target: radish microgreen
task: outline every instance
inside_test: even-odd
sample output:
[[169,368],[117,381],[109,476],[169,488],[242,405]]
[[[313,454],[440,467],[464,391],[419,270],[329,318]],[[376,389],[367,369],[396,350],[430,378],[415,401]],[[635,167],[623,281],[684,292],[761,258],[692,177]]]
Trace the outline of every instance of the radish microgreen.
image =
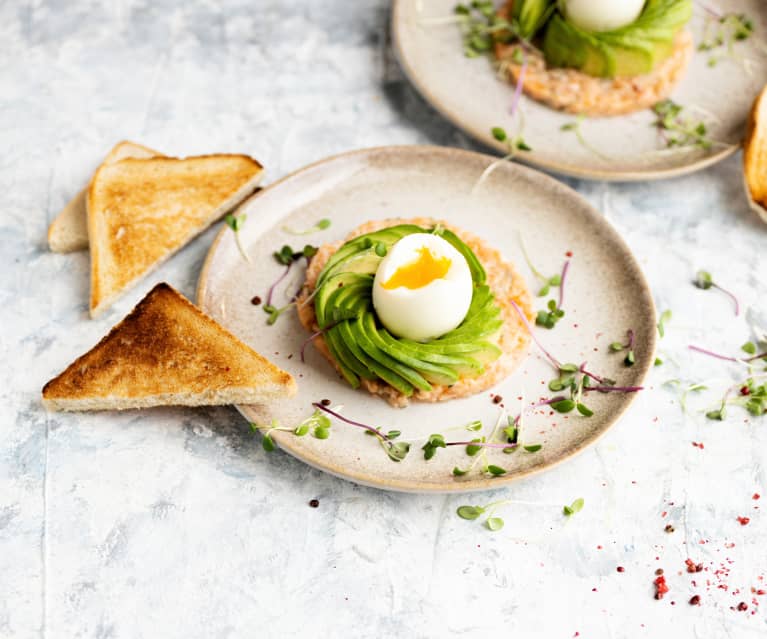
[[283,232],[293,235],[307,235],[328,229],[331,225],[331,220],[329,219],[325,218],[320,220],[313,226],[307,229],[302,230],[298,230],[285,226],[282,227]]
[[[702,52],[710,52],[726,46],[726,54],[735,58],[734,46],[736,42],[746,40],[753,34],[754,28],[753,20],[744,14],[739,14],[732,12],[722,14],[706,7],[707,16],[705,20],[702,38],[697,48]],[[711,55],[708,60],[708,66],[714,67],[725,55]]]
[[[473,521],[478,519],[484,515],[488,515],[482,524],[490,531],[495,532],[501,530],[504,526],[505,522],[502,518],[495,515],[496,511],[500,508],[511,505],[530,506],[549,506],[549,504],[515,500],[507,499],[509,500],[501,500],[482,505],[461,505],[456,509],[456,513],[459,518],[469,521]],[[585,503],[583,498],[577,498],[569,505],[565,505],[562,509],[562,515],[569,517],[583,509]]]
[[587,141],[583,134],[581,126],[585,119],[585,115],[579,115],[575,121],[565,124],[560,127],[560,130],[564,132],[572,132],[574,133],[579,144],[584,148],[599,158],[608,161],[612,159],[610,157],[602,153]]
[[672,316],[672,312],[669,310],[665,310],[660,314],[657,326],[658,333],[661,339],[665,336],[665,326],[667,322],[671,320]]
[[627,332],[627,343],[617,342],[612,342],[609,346],[609,351],[616,353],[626,351],[627,352],[624,358],[624,365],[629,367],[634,365],[636,361],[635,354],[633,348],[634,347],[635,335],[633,330],[629,329]]
[[735,295],[715,282],[709,272],[704,270],[699,270],[697,273],[693,283],[696,287],[702,290],[707,290],[713,288],[717,289],[729,297],[733,302],[736,316],[739,315],[740,308],[738,299]]
[[251,260],[244,248],[241,241],[240,231],[244,225],[247,217],[244,213],[238,214],[240,215],[227,214],[224,219],[227,226],[233,231],[237,248],[241,255],[247,262],[251,262]]
[[708,137],[708,128],[704,121],[695,119],[684,114],[684,107],[669,99],[667,99],[655,104],[652,109],[657,118],[653,123],[668,148],[677,147],[693,147],[708,150],[715,144],[723,144],[714,141]]

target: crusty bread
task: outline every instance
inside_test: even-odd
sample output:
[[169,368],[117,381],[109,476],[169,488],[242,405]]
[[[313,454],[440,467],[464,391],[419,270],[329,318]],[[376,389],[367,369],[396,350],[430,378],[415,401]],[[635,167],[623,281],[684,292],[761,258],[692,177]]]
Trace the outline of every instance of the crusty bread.
[[[523,82],[523,91],[533,99],[565,112],[592,117],[622,115],[646,109],[669,96],[673,89],[683,76],[694,53],[693,37],[688,30],[682,30],[676,37],[672,54],[649,73],[637,76],[609,78],[594,77],[575,69],[547,67],[542,54],[538,51],[525,53],[527,64]],[[516,61],[519,44],[499,44],[495,45],[495,53],[505,74],[516,84],[522,72],[522,64]]]
[[767,87],[765,87],[756,99],[749,116],[746,135],[744,143],[743,162],[745,183],[750,197],[752,208],[759,214],[763,221],[767,222]]
[[111,305],[120,294],[178,250],[255,190],[263,170],[257,161],[247,155],[209,155],[181,159],[173,158],[125,159],[117,163],[101,166],[93,177],[88,194],[88,229],[91,260],[91,287],[90,310],[92,318]]
[[44,407],[53,410],[117,410],[165,405],[211,405],[264,403],[296,394],[296,383],[292,376],[272,364],[218,324],[166,283],[160,283],[142,301],[93,348],[76,360],[58,376],[46,384],[42,392]]
[[[86,186],[66,205],[51,223],[48,230],[48,240],[50,251],[64,253],[82,250],[88,247],[87,219],[86,204],[88,187]],[[121,141],[113,147],[104,160],[102,164],[111,164],[129,157],[137,158],[164,157],[160,153],[142,145],[127,141]]]

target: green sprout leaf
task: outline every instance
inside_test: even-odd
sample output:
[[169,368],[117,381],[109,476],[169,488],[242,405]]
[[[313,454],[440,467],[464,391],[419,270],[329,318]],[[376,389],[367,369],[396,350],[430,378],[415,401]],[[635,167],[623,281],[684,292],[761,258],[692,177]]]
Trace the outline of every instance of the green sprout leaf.
[[564,399],[557,402],[552,403],[551,406],[553,409],[560,413],[567,413],[573,410],[576,406],[576,402],[570,399]]
[[484,508],[480,506],[473,506],[465,505],[459,507],[456,512],[460,518],[467,520],[475,520],[485,512]]
[[275,450],[276,446],[269,432],[264,434],[262,441],[262,446],[265,451],[270,452]]
[[533,453],[537,452],[542,449],[542,445],[540,444],[532,444],[530,445],[526,445],[525,444],[524,449],[526,452]]
[[391,442],[385,447],[388,455],[392,460],[398,462],[404,460],[409,452],[410,448],[410,444],[406,442]]
[[757,348],[756,344],[750,341],[747,342],[741,346],[741,349],[746,353],[752,355],[756,354]]
[[663,338],[665,334],[665,324],[672,319],[672,312],[669,310],[665,310],[659,315],[659,320],[657,326],[658,332],[660,337]]
[[504,520],[499,517],[491,517],[486,520],[485,525],[489,530],[494,532],[502,529],[504,525]]
[[507,471],[503,468],[496,465],[491,465],[486,466],[486,471],[490,474],[494,476],[500,476],[506,474]]
[[576,513],[581,511],[585,503],[583,498],[578,498],[572,502],[569,506],[566,504],[563,508],[563,514],[569,517]]
[[594,412],[582,403],[577,403],[576,407],[579,413],[585,417],[589,417],[593,416]]
[[503,128],[499,127],[493,127],[491,130],[492,135],[497,141],[502,142],[506,141],[508,137],[506,132]]
[[697,287],[704,290],[710,289],[713,285],[713,280],[711,274],[708,272],[703,270],[699,270],[693,283]]

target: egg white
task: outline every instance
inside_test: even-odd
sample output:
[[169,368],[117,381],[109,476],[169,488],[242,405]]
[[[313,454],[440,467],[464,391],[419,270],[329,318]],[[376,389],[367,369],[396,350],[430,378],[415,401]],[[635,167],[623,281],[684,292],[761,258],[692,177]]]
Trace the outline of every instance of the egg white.
[[632,23],[640,16],[646,0],[562,0],[560,5],[568,21],[585,31],[598,32],[615,30]]
[[[464,319],[471,303],[473,286],[470,270],[465,258],[449,243],[437,235],[426,233],[416,233],[404,237],[392,246],[378,267],[373,284],[373,305],[382,324],[396,336],[418,341],[424,341],[436,338],[456,328]],[[445,276],[416,289],[401,287],[390,289],[383,288],[382,284],[387,282],[399,268],[418,260],[420,248],[427,247],[435,258],[446,257],[451,263]]]

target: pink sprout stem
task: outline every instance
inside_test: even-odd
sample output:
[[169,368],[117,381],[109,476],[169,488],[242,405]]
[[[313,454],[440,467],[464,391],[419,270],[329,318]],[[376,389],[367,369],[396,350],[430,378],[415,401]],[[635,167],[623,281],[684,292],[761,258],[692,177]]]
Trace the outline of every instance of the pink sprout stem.
[[523,60],[517,80],[510,110],[511,117],[513,118],[517,110],[520,101],[526,72],[528,64],[527,53],[523,53]]
[[319,410],[325,412],[346,423],[366,430],[376,435],[385,441],[389,441],[388,436],[383,433],[374,427],[363,423],[351,420],[334,411],[318,402],[313,402],[313,406]]
[[729,297],[730,297],[734,304],[735,310],[735,316],[739,316],[740,309],[739,302],[736,296],[731,292],[725,289],[719,285],[715,283],[711,284],[716,288],[721,291]]
[[591,391],[606,392],[638,392],[644,390],[644,386],[595,386],[593,387],[584,387],[583,390],[585,392]]
[[693,345],[689,345],[688,347],[690,350],[698,352],[718,359],[727,361],[736,362],[741,361],[736,358],[729,356],[719,354],[709,350]]
[[514,425],[518,426],[521,419],[524,413],[529,410],[534,410],[540,407],[553,404],[566,399],[564,396],[558,396],[545,400],[543,400],[525,408],[514,420]]
[[570,265],[570,261],[569,259],[564,263],[562,271],[559,288],[559,303],[558,307],[561,309],[563,305],[564,297],[564,291],[566,276]]
[[534,333],[533,329],[524,313],[514,300],[509,300],[512,306],[518,314],[533,340],[539,348],[554,366],[558,372],[561,368],[561,363],[552,355],[551,355],[537,338]]
[[583,362],[579,368],[580,372],[588,377],[589,377],[599,383],[604,383],[604,379],[601,377],[588,371],[585,367],[587,362]]
[[283,273],[269,288],[266,300],[266,305],[272,305],[272,300],[275,289],[283,279],[287,276],[290,271],[292,266],[292,262],[288,265]]

